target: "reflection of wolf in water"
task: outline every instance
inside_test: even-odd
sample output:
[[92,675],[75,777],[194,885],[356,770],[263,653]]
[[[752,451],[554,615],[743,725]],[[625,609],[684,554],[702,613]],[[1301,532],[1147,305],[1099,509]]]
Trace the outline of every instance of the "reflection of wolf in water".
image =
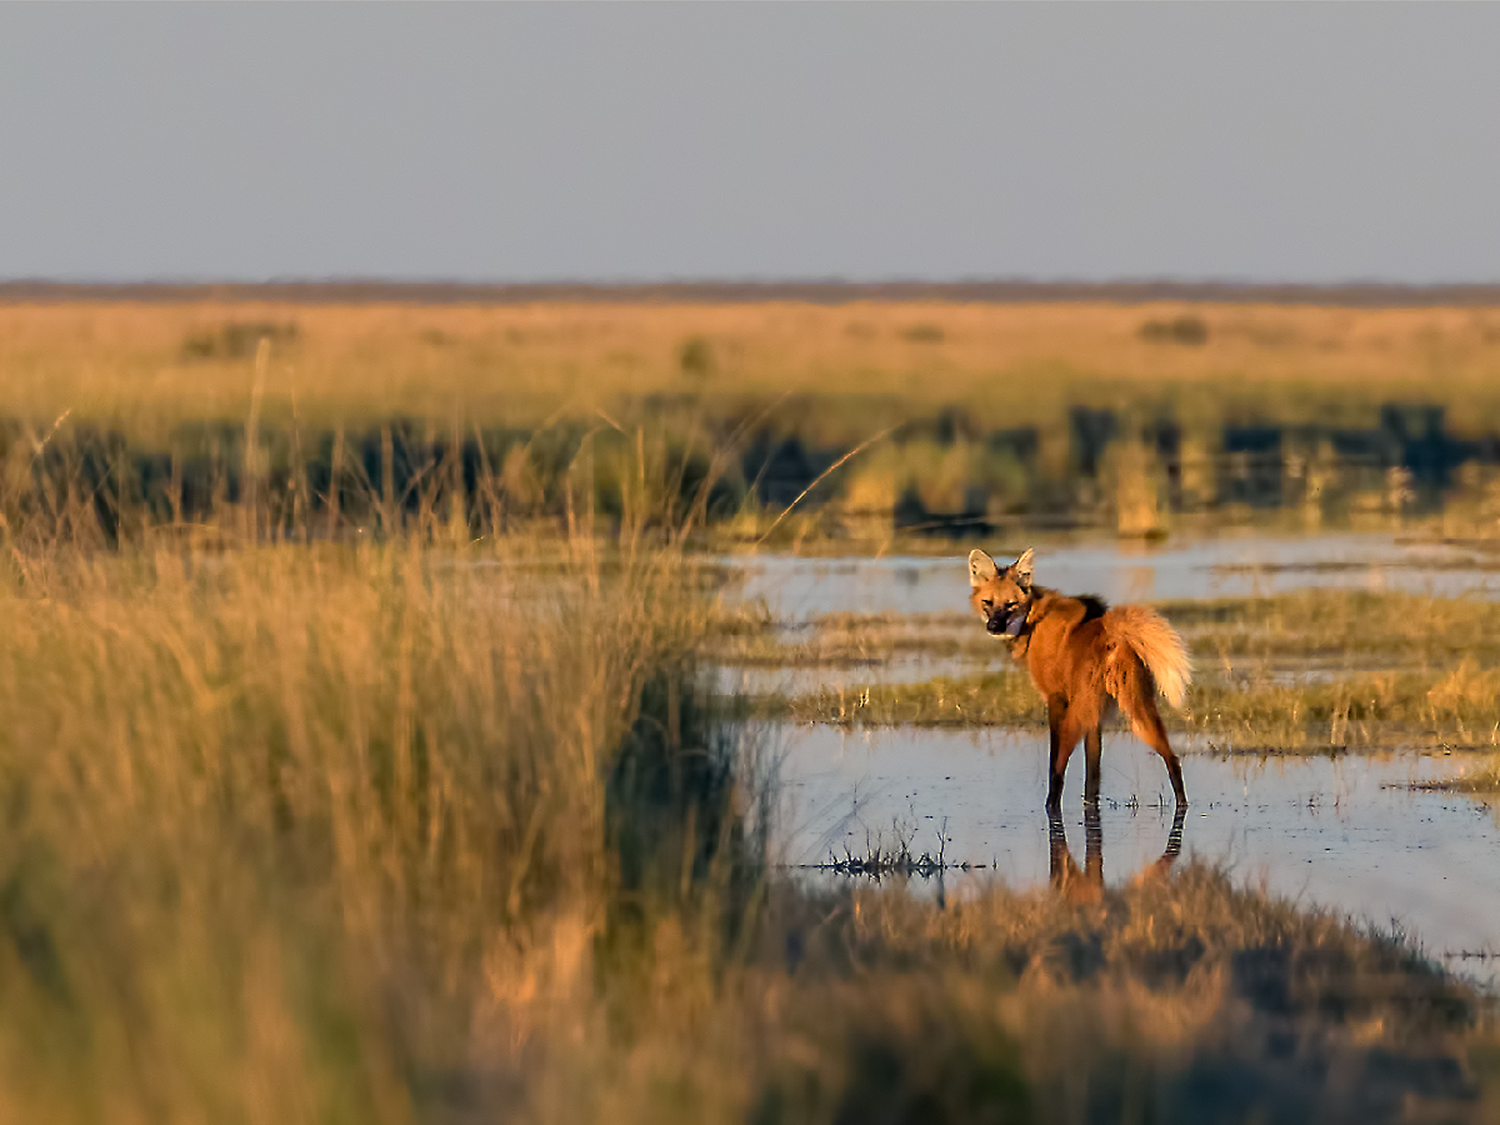
[[[1078,903],[1099,902],[1102,898],[1104,884],[1102,848],[1102,830],[1098,806],[1096,802],[1085,807],[1085,865],[1081,872],[1067,844],[1065,827],[1060,813],[1049,809],[1049,873],[1052,886],[1069,901]],[[1165,849],[1161,857],[1141,869],[1130,881],[1133,885],[1167,877],[1181,850],[1185,807],[1178,804]]]
[[1094,596],[1069,597],[1033,584],[1033,552],[1029,549],[1003,571],[989,554],[977,549],[970,553],[971,604],[985,621],[988,633],[1011,643],[1013,657],[1026,660],[1032,681],[1048,704],[1051,743],[1047,808],[1058,809],[1067,762],[1080,738],[1086,742],[1085,803],[1098,803],[1103,722],[1116,705],[1125,713],[1134,732],[1163,758],[1179,808],[1187,805],[1179,761],[1172,750],[1154,698],[1158,690],[1175,706],[1180,706],[1191,675],[1189,655],[1180,635],[1154,610],[1137,604],[1110,608]]

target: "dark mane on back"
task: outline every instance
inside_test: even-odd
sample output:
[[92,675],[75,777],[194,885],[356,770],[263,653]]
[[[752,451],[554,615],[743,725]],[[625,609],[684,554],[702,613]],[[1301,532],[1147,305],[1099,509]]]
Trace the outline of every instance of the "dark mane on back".
[[1108,610],[1109,606],[1100,596],[1089,594],[1075,596],[1076,600],[1084,605],[1084,615],[1080,624],[1103,616]]

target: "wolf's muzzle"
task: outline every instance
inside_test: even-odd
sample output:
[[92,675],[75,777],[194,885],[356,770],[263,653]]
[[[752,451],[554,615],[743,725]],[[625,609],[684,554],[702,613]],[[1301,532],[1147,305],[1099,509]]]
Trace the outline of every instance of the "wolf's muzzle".
[[1019,635],[1027,617],[1027,606],[1018,606],[1012,612],[997,611],[988,618],[986,627],[988,633],[994,636],[1004,636],[1015,637]]

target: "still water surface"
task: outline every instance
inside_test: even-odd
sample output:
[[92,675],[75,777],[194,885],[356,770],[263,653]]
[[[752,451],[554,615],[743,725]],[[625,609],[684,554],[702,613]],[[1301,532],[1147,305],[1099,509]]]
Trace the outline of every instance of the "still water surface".
[[[1489,805],[1461,795],[1412,788],[1413,784],[1462,772],[1467,764],[1463,756],[1221,757],[1179,740],[1190,805],[1183,826],[1182,854],[1226,865],[1239,877],[1306,904],[1325,906],[1384,927],[1397,924],[1422,942],[1428,953],[1484,978],[1500,965],[1462,958],[1463,953],[1500,951],[1500,828]],[[907,834],[912,853],[937,852],[941,830],[946,860],[985,867],[947,882],[950,890],[964,881],[998,877],[1017,889],[1047,883],[1049,866],[1048,823],[1044,812],[1046,733],[958,732],[909,729],[849,730],[825,726],[787,727],[777,730],[780,794],[776,851],[789,865],[814,864]],[[1101,800],[1105,883],[1121,884],[1164,853],[1172,823],[1172,795],[1159,759],[1126,733],[1106,735]],[[1062,808],[1071,848],[1080,864],[1084,857],[1081,751],[1071,764]]]
[[[1170,540],[1161,546],[1110,543],[1037,549],[1036,582],[1070,593],[1094,593],[1112,602],[1144,600],[1266,595],[1308,586],[1397,590],[1450,597],[1470,592],[1500,596],[1500,561],[1455,545],[1398,543],[1393,535],[1347,534],[1296,538],[1229,536],[1198,540]],[[790,622],[825,613],[941,612],[967,609],[966,550],[951,557],[817,558],[774,556],[724,560],[745,575],[737,596],[764,601],[777,619]],[[1005,544],[987,544],[1000,559]]]

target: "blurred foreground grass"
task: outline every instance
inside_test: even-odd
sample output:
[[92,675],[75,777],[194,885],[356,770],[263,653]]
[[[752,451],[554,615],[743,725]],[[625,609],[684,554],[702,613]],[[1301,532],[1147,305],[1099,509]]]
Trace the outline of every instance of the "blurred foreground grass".
[[[654,796],[657,769],[679,778],[682,740],[702,733],[679,725],[695,611],[663,553],[603,586],[597,566],[575,557],[478,559],[395,544],[348,549],[262,548],[231,554],[166,553],[16,559],[4,590],[0,646],[1,910],[3,1115],[10,1120],[403,1120],[426,1074],[467,1073],[475,1043],[501,1037],[507,991],[528,989],[530,956],[574,934],[582,957],[611,922],[604,906],[622,887],[621,849],[658,843],[620,811]],[[541,560],[556,568],[551,582],[526,581]],[[704,792],[706,808],[729,807],[723,792]],[[632,892],[647,893],[639,857]]]

